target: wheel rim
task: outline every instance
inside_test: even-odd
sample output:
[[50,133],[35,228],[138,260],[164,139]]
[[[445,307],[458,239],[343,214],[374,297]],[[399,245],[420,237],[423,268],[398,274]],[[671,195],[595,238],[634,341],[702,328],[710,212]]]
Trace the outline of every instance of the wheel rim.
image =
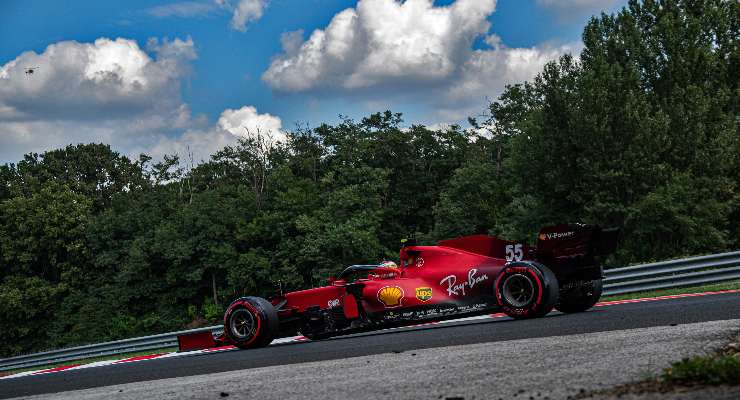
[[241,341],[251,339],[256,333],[257,324],[254,315],[246,309],[242,309],[234,310],[230,322],[229,327],[233,337]]
[[522,307],[528,305],[534,297],[535,291],[532,281],[527,277],[521,274],[515,274],[506,278],[503,283],[502,294],[507,303],[514,307]]

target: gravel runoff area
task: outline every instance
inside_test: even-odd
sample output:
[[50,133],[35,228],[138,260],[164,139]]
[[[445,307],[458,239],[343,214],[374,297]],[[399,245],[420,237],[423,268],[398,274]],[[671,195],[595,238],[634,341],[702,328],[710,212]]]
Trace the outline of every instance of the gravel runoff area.
[[[36,396],[28,399],[73,399],[77,400],[108,399],[299,399],[311,398],[360,400],[365,399],[563,399],[583,397],[585,393],[639,380],[658,373],[672,362],[684,357],[706,353],[721,347],[740,327],[740,320],[730,320],[626,330],[426,349],[342,359],[141,382]],[[739,398],[722,396],[738,393],[738,387],[703,392],[710,398]],[[703,398],[698,391],[679,396],[664,395],[660,398]],[[657,398],[652,394],[648,398]]]

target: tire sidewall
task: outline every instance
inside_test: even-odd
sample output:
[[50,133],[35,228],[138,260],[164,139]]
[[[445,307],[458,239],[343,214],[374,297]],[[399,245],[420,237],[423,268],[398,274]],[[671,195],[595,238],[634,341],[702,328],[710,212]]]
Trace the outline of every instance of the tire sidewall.
[[[252,347],[259,343],[261,337],[264,336],[266,316],[263,312],[253,305],[247,298],[235,300],[228,308],[224,316],[224,333],[229,340],[239,347],[247,348],[248,347]],[[257,325],[256,333],[250,339],[241,339],[237,338],[232,335],[230,323],[234,312],[241,309],[245,309],[252,314],[256,321]]]
[[[543,266],[534,263],[522,262],[510,263],[499,275],[496,280],[494,288],[497,301],[503,312],[509,316],[515,318],[527,318],[545,315],[551,310],[554,305],[552,298],[552,294],[553,288],[557,293],[557,282],[555,281],[553,286],[552,277],[543,272]],[[503,284],[509,276],[520,274],[530,279],[535,291],[531,301],[526,305],[518,307],[508,303],[502,293]]]

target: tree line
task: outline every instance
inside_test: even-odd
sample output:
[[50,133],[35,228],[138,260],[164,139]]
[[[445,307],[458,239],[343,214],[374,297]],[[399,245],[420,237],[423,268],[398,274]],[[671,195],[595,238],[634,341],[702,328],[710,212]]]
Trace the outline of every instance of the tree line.
[[581,57],[566,55],[548,64],[532,81],[513,85],[487,107],[484,116],[470,119],[472,130],[454,126],[437,131],[421,125],[406,126],[400,114],[389,111],[372,114],[358,121],[344,118],[338,123],[293,129],[282,143],[273,141],[269,133],[254,132],[199,164],[174,155],[155,162],[147,154],[131,160],[103,144],[81,144],[25,156],[21,161],[0,166],[0,356],[57,347],[164,332],[216,322],[230,300],[242,294],[270,295],[278,280],[289,290],[319,285],[346,265],[396,258],[400,239],[412,235],[423,242],[480,232],[533,241],[541,225],[569,221],[622,227],[622,242],[608,264],[620,265],[740,248],[740,168],[738,30],[740,4],[734,1],[633,0],[619,13],[593,18],[584,29]]

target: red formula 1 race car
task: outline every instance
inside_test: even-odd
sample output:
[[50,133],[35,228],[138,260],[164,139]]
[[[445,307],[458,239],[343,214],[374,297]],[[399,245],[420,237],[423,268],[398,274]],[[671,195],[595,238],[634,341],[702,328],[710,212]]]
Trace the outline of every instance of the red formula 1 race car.
[[500,311],[516,319],[542,317],[554,308],[565,313],[585,311],[597,303],[602,291],[602,269],[599,258],[614,251],[619,230],[577,224],[563,224],[541,229],[535,249],[522,242],[505,240],[485,235],[475,235],[440,241],[437,246],[419,246],[407,241],[400,250],[400,267],[391,262],[378,265],[352,265],[330,280],[329,286],[277,295],[271,298],[245,297],[235,300],[224,313],[224,334],[213,337],[211,331],[179,336],[182,351],[231,344],[243,349],[266,346],[275,338],[300,334],[310,339],[316,339],[421,320],[442,319],[463,314],[479,314]]

